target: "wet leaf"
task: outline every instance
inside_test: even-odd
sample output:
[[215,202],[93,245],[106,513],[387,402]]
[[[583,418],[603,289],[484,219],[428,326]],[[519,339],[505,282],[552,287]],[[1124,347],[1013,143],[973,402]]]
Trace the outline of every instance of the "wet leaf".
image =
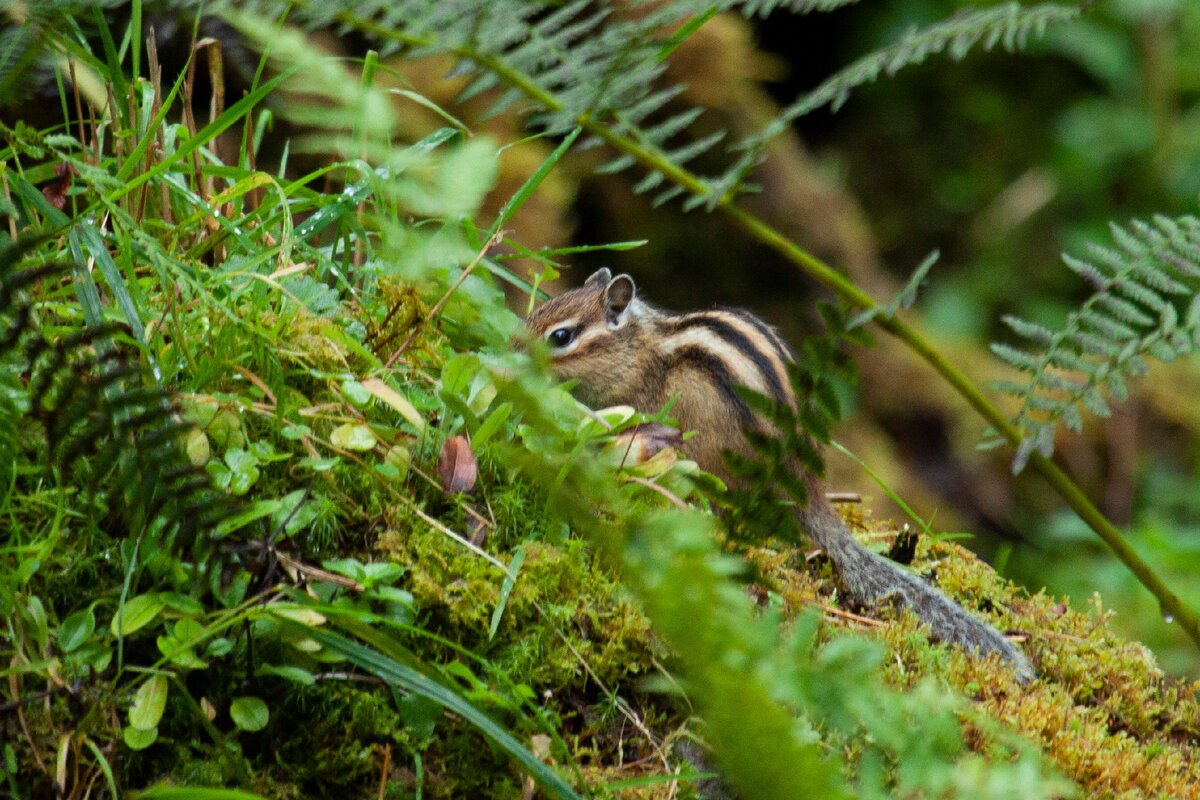
[[458,435],[449,438],[444,444],[439,457],[438,472],[442,482],[443,489],[448,493],[469,492],[473,490],[478,476],[478,468],[476,459],[465,436]]

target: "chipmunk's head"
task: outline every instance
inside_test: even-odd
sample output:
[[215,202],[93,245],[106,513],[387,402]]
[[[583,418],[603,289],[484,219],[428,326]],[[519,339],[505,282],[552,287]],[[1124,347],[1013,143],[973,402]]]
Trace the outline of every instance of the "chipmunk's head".
[[525,321],[534,339],[544,340],[549,347],[553,369],[561,378],[579,380],[579,387],[576,393],[583,401],[595,405],[608,404],[620,386],[626,385],[639,360],[637,342],[640,318],[647,308],[637,299],[635,285],[631,277],[624,274],[613,277],[609,269],[602,268],[590,276],[582,286],[551,299],[534,310]]

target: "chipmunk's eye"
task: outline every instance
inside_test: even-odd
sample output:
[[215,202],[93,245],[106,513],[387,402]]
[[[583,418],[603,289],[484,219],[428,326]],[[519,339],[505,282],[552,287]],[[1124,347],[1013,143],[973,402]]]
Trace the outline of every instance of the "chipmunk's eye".
[[548,340],[553,347],[560,348],[567,346],[574,338],[575,332],[572,328],[564,327],[553,330],[548,336]]

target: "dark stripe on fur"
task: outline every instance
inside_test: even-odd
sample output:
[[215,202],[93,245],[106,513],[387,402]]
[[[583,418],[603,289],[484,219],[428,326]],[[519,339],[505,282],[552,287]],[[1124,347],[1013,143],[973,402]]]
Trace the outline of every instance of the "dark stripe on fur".
[[754,414],[747,404],[737,393],[734,388],[736,384],[724,361],[701,346],[691,345],[676,350],[676,365],[688,366],[697,369],[709,377],[735,411],[740,425],[747,428],[754,424],[755,420]]
[[766,338],[774,344],[776,352],[785,363],[795,361],[795,355],[791,348],[779,335],[775,328],[745,309],[729,308],[722,310],[735,315],[744,321],[750,324]]
[[[714,315],[701,313],[687,315],[677,318],[672,326],[675,332],[694,327],[703,327],[732,346],[735,350],[746,355],[754,363],[760,374],[764,376],[770,389],[770,394],[776,403],[788,404],[790,395],[781,381],[778,368],[778,353],[775,361],[749,338],[734,326]],[[767,332],[767,344],[773,341]]]

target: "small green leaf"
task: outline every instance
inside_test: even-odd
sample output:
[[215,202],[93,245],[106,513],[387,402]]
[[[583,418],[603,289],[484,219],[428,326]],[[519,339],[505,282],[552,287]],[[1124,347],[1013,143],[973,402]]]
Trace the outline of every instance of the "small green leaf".
[[166,605],[158,593],[151,593],[131,598],[122,606],[112,620],[111,627],[112,633],[117,636],[127,636],[151,623]]
[[95,629],[95,618],[92,608],[89,608],[73,613],[62,622],[58,632],[60,646],[63,652],[73,652],[89,638]]
[[228,789],[204,786],[169,786],[160,784],[136,793],[137,800],[267,800],[263,795],[232,789]]
[[316,458],[306,457],[298,461],[297,465],[311,470],[315,472],[325,472],[330,470],[339,464],[341,459],[337,457],[323,458]]
[[177,621],[173,627],[173,636],[181,642],[189,646],[198,643],[200,639],[204,636],[205,630],[203,626],[196,620],[190,618],[186,618]]
[[300,667],[292,666],[261,665],[258,669],[258,675],[272,675],[284,678],[303,685],[311,685],[315,684],[316,680],[312,673]]
[[276,514],[281,508],[281,500],[259,500],[242,507],[238,512],[223,519],[213,530],[213,535],[218,538],[223,537],[235,531],[244,527],[257,520]]
[[442,370],[441,381],[441,390],[443,395],[451,395],[466,396],[471,382],[481,365],[479,358],[473,354],[466,353],[453,356],[447,360]]
[[302,425],[290,424],[281,431],[282,436],[286,439],[295,441],[312,435],[312,430],[306,425]]
[[211,454],[211,446],[207,435],[201,430],[194,428],[184,433],[184,451],[189,461],[193,466],[202,467],[209,461]]
[[148,747],[156,741],[158,733],[156,727],[146,730],[137,729],[131,726],[124,727],[122,734],[124,742],[132,750],[139,751]]
[[37,642],[39,649],[47,643],[49,638],[49,625],[45,609],[40,599],[35,595],[30,595],[21,613],[21,618],[29,627],[28,633]]
[[347,423],[340,426],[333,431],[330,438],[331,443],[340,448],[355,451],[368,451],[373,449],[377,441],[375,436],[370,427],[364,424]]
[[206,645],[204,651],[205,655],[210,658],[219,658],[229,654],[233,649],[233,642],[226,638],[222,637],[218,637],[209,641]]
[[260,473],[257,467],[259,459],[251,453],[240,448],[232,448],[224,455],[224,461],[232,473],[229,488],[234,495],[244,495],[254,484],[258,480]]
[[199,616],[205,613],[205,608],[203,604],[193,597],[179,593],[173,592],[161,592],[158,596],[163,600],[168,608],[181,614],[192,616]]
[[375,473],[391,481],[399,481],[403,477],[400,471],[393,465],[387,463],[375,464],[373,468]]
[[309,490],[300,489],[290,493],[279,500],[277,509],[272,515],[270,523],[272,531],[281,531],[285,536],[294,534],[310,525],[319,514],[317,504],[309,501]]
[[415,601],[414,596],[409,592],[401,588],[390,586],[378,586],[373,588],[368,592],[371,598],[412,607]]
[[248,732],[255,732],[263,729],[269,721],[269,710],[265,702],[256,697],[249,696],[236,698],[230,706],[230,714],[237,727]]
[[363,384],[355,380],[345,380],[342,385],[342,392],[350,401],[354,405],[361,408],[367,406],[370,402],[373,395]]
[[208,667],[207,663],[197,657],[191,647],[183,644],[179,639],[173,636],[158,636],[156,642],[158,649],[173,665],[185,669],[202,669]]
[[155,674],[145,681],[135,694],[129,713],[129,720],[130,726],[138,730],[146,731],[155,729],[162,717],[169,691],[169,684],[165,675]]
[[391,447],[385,457],[385,465],[394,470],[394,479],[399,480],[403,480],[408,474],[412,458],[411,452],[407,447],[398,444]]
[[477,452],[507,421],[513,408],[512,402],[504,402],[491,412],[479,427],[471,438],[471,445]]
[[322,562],[323,568],[327,570],[344,576],[356,581],[361,582],[365,579],[366,575],[364,565],[356,559],[352,558],[326,560]]

